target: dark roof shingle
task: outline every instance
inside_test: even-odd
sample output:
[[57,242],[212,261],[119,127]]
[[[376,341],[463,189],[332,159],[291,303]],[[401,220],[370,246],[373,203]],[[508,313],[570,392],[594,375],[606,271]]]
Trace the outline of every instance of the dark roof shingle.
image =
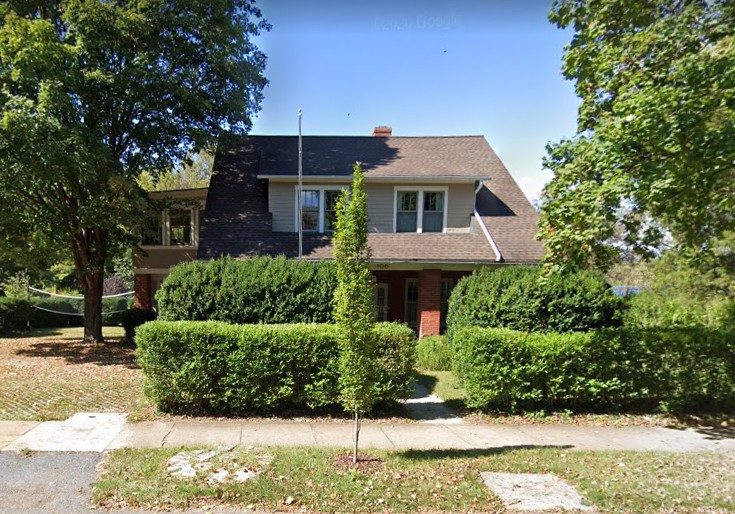
[[[323,136],[304,136],[302,142],[303,176],[337,176],[350,177],[354,163],[360,161],[367,178],[412,177],[487,178],[502,164],[482,136],[417,137]],[[261,162],[259,176],[295,176],[298,172],[298,136],[249,136],[250,141],[259,148]]]
[[[361,160],[368,176],[422,177],[437,176],[490,178],[477,195],[476,207],[505,260],[509,262],[538,262],[542,253],[540,244],[533,240],[537,215],[500,160],[482,137],[390,138],[309,136],[304,139],[305,158],[304,175],[340,175],[349,178],[354,160]],[[205,211],[202,216],[198,258],[204,259],[230,255],[237,257],[284,254],[290,258],[298,255],[298,235],[294,233],[273,232],[271,216],[268,210],[268,182],[258,176],[296,174],[297,137],[289,136],[250,136],[229,143],[217,156]],[[370,233],[369,243],[374,261],[465,262],[495,262],[496,256],[482,231],[473,230],[468,233],[426,234],[404,233]],[[328,235],[305,234],[303,238],[304,257],[308,259],[332,259],[332,245]]]

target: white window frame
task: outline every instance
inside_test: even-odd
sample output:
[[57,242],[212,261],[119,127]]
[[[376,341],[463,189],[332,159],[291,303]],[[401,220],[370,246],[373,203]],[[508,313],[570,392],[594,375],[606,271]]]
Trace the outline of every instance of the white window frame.
[[443,228],[441,233],[447,233],[447,226],[449,205],[448,190],[448,186],[421,186],[415,187],[406,185],[394,186],[393,201],[393,232],[397,234],[398,196],[398,192],[417,192],[418,196],[417,203],[417,233],[423,233],[424,197],[424,192],[444,192]]
[[[304,232],[313,233],[325,233],[324,227],[325,217],[325,191],[341,191],[348,190],[350,187],[343,185],[302,185],[302,191],[319,191],[318,226],[316,231],[312,230],[304,230]],[[294,189],[294,232],[298,232],[299,226],[299,189],[297,184]],[[331,230],[326,233],[331,233]]]
[[[376,283],[374,290],[373,302],[375,314],[376,321],[388,321],[388,304],[389,298],[388,294],[389,290],[388,287],[389,287],[388,283]],[[384,292],[384,311],[385,319],[381,320],[378,315],[377,306],[378,292],[381,288]]]
[[169,209],[166,209],[161,212],[162,236],[162,242],[160,245],[152,244],[141,245],[141,248],[160,249],[193,249],[198,248],[199,236],[199,207],[182,206],[180,207],[172,207],[177,210],[188,210],[190,213],[190,218],[191,240],[189,245],[171,245],[171,224],[170,220]]

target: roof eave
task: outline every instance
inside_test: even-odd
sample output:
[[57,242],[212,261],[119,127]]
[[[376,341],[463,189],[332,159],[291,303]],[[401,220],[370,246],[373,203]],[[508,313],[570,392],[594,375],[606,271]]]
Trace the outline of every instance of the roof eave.
[[[420,181],[442,183],[474,183],[478,181],[486,181],[490,180],[490,176],[434,176],[412,175],[382,176],[371,176],[368,172],[365,176],[365,181],[375,183],[395,183],[420,180]],[[349,175],[344,176],[330,175],[303,175],[302,180],[313,182],[322,182],[349,183],[353,178]],[[298,175],[289,175],[259,174],[257,178],[263,180],[267,180],[275,182],[294,182],[298,180]]]

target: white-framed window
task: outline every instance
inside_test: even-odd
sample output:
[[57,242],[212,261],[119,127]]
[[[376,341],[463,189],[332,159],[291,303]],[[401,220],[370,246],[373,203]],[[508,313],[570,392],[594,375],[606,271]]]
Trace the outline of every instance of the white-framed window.
[[447,207],[448,187],[424,187],[396,186],[394,190],[394,232],[437,232],[441,233],[446,232],[447,224]]
[[[336,206],[338,198],[342,191],[348,188],[345,186],[321,186],[303,185],[302,190],[302,229],[306,232],[333,232],[336,221]],[[298,231],[298,185],[295,188],[295,204],[294,231]]]
[[198,243],[198,237],[199,209],[190,207],[173,207],[151,217],[149,225],[143,229],[142,246],[183,247],[196,247]]

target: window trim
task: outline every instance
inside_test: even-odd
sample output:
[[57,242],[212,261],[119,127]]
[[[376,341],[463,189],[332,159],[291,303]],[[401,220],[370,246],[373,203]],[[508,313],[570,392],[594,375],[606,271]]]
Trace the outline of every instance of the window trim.
[[[374,292],[374,301],[373,301],[375,313],[375,317],[377,322],[388,321],[389,303],[389,284],[386,282],[375,283]],[[378,291],[380,289],[384,290],[384,311],[385,319],[381,320],[377,318],[379,318],[377,309]]]
[[[419,299],[419,278],[406,278],[404,286],[404,319],[406,324],[410,327],[416,329],[420,324],[420,314],[418,309]],[[417,292],[416,309],[416,319],[412,323],[408,319],[408,307],[409,303],[408,296],[409,285],[415,283]]]
[[[342,191],[350,189],[345,185],[310,185],[302,185],[302,191],[318,191],[319,195],[318,218],[317,230],[304,230],[304,233],[320,234],[325,233],[332,233],[334,230],[324,231],[325,213],[325,191]],[[296,184],[294,187],[294,232],[298,232],[299,228],[299,188]]]
[[[449,202],[447,186],[418,186],[402,185],[400,186],[394,186],[393,199],[393,233],[397,233],[398,197],[399,192],[418,192],[417,207],[417,214],[416,233],[423,233],[424,199],[424,192],[444,192],[443,228],[441,232],[431,232],[434,233],[447,233]],[[411,232],[401,232],[404,233],[413,233]]]
[[191,238],[190,243],[181,245],[171,244],[171,226],[169,209],[164,209],[160,214],[161,218],[162,238],[161,244],[141,244],[140,249],[197,249],[199,241],[199,215],[200,207],[184,206],[174,206],[170,209],[183,210],[188,210],[190,213],[190,222]]

